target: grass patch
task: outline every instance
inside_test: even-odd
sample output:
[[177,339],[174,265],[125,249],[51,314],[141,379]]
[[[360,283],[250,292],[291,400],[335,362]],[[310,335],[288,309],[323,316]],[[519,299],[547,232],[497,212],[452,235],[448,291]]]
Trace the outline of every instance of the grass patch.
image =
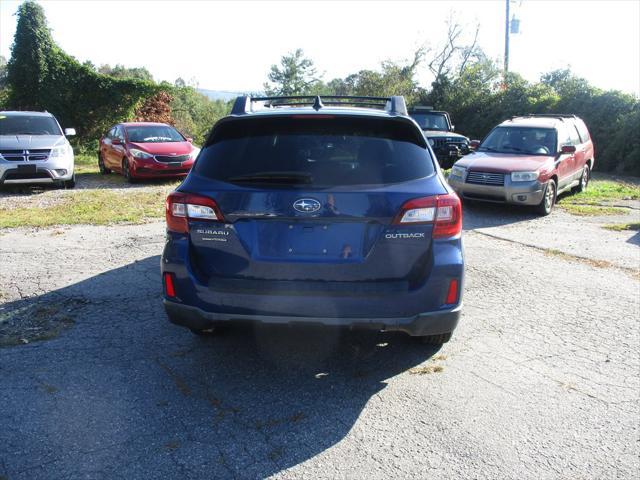
[[567,203],[562,202],[559,206],[569,213],[578,216],[599,216],[622,215],[627,213],[626,209],[621,208],[596,205],[590,205]]
[[559,258],[568,261],[578,261],[585,264],[598,268],[616,268],[612,263],[605,260],[596,260],[588,258],[576,256],[571,254],[566,253],[556,249],[542,249],[545,255],[551,257]]
[[99,171],[97,161],[97,157],[94,155],[81,154],[75,156],[75,165],[74,170],[76,174],[91,173],[98,173]]
[[68,193],[60,203],[46,207],[32,207],[5,209],[0,209],[0,228],[8,228],[25,226],[42,227],[57,225],[91,224],[100,225],[119,223],[143,223],[151,219],[156,219],[164,217],[164,202],[168,193],[173,190],[174,185],[168,185],[163,188],[149,191],[132,189],[123,191],[105,189],[95,190],[79,190]]
[[631,222],[633,223],[618,224],[604,225],[603,228],[614,231],[639,231],[640,229],[640,223]]
[[577,204],[598,205],[607,202],[612,202],[622,200],[640,200],[640,186],[622,181],[606,180],[594,180],[590,182],[586,191],[562,198],[561,202],[564,204]]

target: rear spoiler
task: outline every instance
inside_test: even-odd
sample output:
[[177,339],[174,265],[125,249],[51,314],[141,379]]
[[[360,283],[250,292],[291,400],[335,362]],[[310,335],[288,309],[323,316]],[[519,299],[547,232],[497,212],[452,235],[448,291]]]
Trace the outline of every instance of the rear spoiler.
[[406,104],[403,96],[378,97],[362,96],[322,96],[265,96],[261,97],[241,96],[237,97],[232,108],[231,115],[244,115],[259,110],[282,107],[293,107],[310,106],[318,111],[327,106],[351,106],[369,108],[382,109],[393,115],[408,115]]

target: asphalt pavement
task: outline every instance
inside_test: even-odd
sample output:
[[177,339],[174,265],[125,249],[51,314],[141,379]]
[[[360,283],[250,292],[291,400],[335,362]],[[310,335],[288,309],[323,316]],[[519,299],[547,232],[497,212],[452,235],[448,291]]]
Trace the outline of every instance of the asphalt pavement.
[[[37,340],[27,331],[10,346],[0,347],[0,479],[281,478],[398,479],[417,478],[586,479],[637,478],[640,473],[640,252],[637,234],[608,232],[586,221],[567,228],[576,218],[558,211],[541,221],[523,212],[490,207],[474,207],[465,211],[465,243],[467,267],[463,318],[451,342],[438,349],[422,345],[401,334],[333,330],[240,327],[206,340],[168,323],[162,308],[159,266],[165,225],[79,226],[36,230],[22,229],[0,231],[0,324],[50,326],[49,339]],[[593,237],[600,240],[600,248],[582,245]]]

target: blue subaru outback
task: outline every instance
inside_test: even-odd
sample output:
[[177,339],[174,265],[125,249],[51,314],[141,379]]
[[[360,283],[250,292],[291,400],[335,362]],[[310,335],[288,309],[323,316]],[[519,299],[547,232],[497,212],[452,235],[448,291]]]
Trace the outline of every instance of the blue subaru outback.
[[419,126],[408,116],[404,97],[244,97],[236,99],[232,112],[214,126],[188,177],[166,200],[167,239],[162,258],[164,305],[170,320],[199,334],[210,333],[217,327],[231,322],[248,321],[270,324],[311,324],[405,332],[437,345],[448,341],[459,320],[463,282],[462,214],[460,200],[446,182]]

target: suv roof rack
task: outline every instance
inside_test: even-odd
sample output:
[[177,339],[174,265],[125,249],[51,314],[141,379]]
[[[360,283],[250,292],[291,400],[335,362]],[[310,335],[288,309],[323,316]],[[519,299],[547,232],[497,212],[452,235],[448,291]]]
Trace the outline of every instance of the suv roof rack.
[[402,115],[408,115],[406,104],[403,96],[378,97],[362,96],[348,96],[336,95],[318,96],[264,96],[260,97],[242,96],[237,97],[232,108],[231,115],[244,115],[258,110],[281,107],[311,106],[317,111],[327,106],[351,106],[383,109],[391,114]]
[[527,114],[525,115],[518,115],[510,117],[510,120],[517,118],[540,117],[545,118],[556,118],[562,121],[566,118],[574,119],[577,118],[576,115],[572,114]]

